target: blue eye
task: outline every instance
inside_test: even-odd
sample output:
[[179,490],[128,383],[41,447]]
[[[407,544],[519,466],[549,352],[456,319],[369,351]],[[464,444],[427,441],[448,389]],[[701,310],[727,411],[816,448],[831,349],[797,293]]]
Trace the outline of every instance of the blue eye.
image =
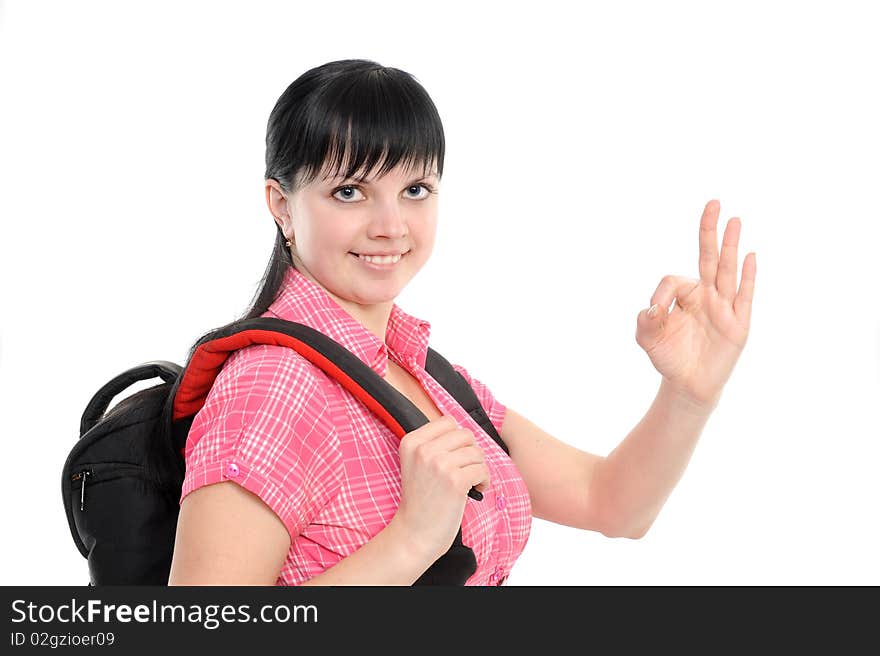
[[[332,196],[345,203],[353,202],[354,192],[360,192],[359,188],[355,185],[345,185],[337,188],[333,191]],[[430,186],[424,183],[417,183],[419,184],[408,185],[407,191],[420,188],[424,189],[427,193],[420,196],[410,196],[411,199],[420,200],[424,200],[432,193],[434,193],[434,189]],[[336,195],[343,191],[343,197],[338,196]]]
[[[358,191],[356,187],[351,185],[347,185],[342,187],[337,188],[333,193],[333,197],[338,198],[336,194],[343,191],[351,192]],[[343,200],[343,202],[348,202],[353,196],[347,193],[345,198],[339,198],[339,200]]]
[[421,188],[427,192],[427,194],[419,197],[421,199],[427,198],[427,195],[432,193],[433,189],[427,185],[423,183],[412,185],[407,188],[407,192],[408,190]]

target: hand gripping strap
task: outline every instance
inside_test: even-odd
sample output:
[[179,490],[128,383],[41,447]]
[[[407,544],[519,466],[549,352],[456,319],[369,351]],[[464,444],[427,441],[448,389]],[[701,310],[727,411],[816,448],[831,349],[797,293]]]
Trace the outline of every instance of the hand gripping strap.
[[[256,344],[273,344],[292,348],[335,379],[372,411],[400,438],[428,422],[427,417],[410,401],[356,356],[326,335],[302,324],[271,317],[262,317],[237,322],[204,337],[197,346],[182,375],[178,377],[170,396],[172,403],[166,409],[171,411],[171,420],[181,428],[172,433],[175,447],[183,454],[189,426],[194,416],[203,405],[213,383],[229,355],[240,348]],[[469,384],[439,353],[429,348],[425,368],[463,407],[505,452],[509,453]],[[462,544],[462,528],[458,532],[449,550],[422,574],[414,585],[435,584],[462,585],[476,571],[477,563],[472,549]]]

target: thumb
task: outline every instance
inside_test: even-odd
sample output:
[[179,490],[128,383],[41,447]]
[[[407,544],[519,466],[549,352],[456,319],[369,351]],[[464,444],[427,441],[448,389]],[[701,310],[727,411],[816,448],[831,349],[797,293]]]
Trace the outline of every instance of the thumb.
[[640,343],[644,340],[647,344],[662,332],[663,324],[663,317],[666,313],[666,309],[656,303],[649,308],[642,310],[639,314],[637,320],[637,333]]

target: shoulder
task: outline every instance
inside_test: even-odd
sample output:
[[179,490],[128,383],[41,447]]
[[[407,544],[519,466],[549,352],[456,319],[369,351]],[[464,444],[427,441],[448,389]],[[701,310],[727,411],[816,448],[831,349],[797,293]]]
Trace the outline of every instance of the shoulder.
[[326,413],[328,406],[328,377],[322,370],[292,348],[269,344],[258,344],[245,347],[236,351],[229,356],[215,379],[207,400],[238,408],[246,416],[256,414],[271,414],[277,417],[290,419],[295,416],[304,414],[315,418]]
[[450,362],[453,369],[461,375],[474,392],[477,398],[496,430],[500,433],[504,420],[506,412],[506,405],[497,398],[488,385],[478,378],[474,376],[463,366],[459,364]]
[[239,349],[228,357],[217,377],[218,382],[226,382],[243,378],[271,387],[285,386],[291,383],[319,387],[327,375],[318,367],[292,348],[273,344],[256,344]]
[[450,362],[450,363],[454,370],[461,374],[468,381],[470,378],[469,372],[460,364]]
[[488,387],[479,379],[473,376],[468,370],[468,369],[461,365],[456,363],[450,362],[451,365],[454,370],[461,375],[471,388],[477,393],[478,397],[490,391]]
[[276,345],[257,344],[239,349],[227,358],[209,391],[202,408],[196,416],[189,434],[188,446],[195,446],[206,434],[223,443],[223,450],[248,453],[257,458],[256,454],[275,455],[289,448],[300,451],[304,448],[324,454],[324,458],[336,460],[339,440],[335,409],[328,401],[326,387],[320,378],[327,375],[293,349]]

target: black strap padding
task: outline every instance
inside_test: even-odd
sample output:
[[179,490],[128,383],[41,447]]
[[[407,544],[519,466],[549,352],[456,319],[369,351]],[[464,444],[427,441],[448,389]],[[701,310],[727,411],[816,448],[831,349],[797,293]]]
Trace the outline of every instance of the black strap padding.
[[[428,422],[427,417],[408,399],[358,357],[333,339],[317,330],[303,324],[273,317],[260,317],[236,322],[203,337],[198,346],[205,345],[212,353],[223,352],[219,340],[243,332],[257,330],[275,332],[290,336],[306,344],[323,355],[351,377],[362,388],[385,408],[407,433],[417,429]],[[509,456],[509,451],[486,414],[475,394],[467,382],[441,354],[429,347],[426,362],[426,369],[462,406]],[[176,420],[172,428],[174,446],[178,451],[184,448],[193,416]],[[257,333],[248,332],[249,345],[272,343],[271,339]],[[172,400],[183,376],[179,376],[171,393]],[[198,351],[197,347],[193,350],[194,358]],[[227,352],[227,358],[232,354],[233,350]]]
[[467,382],[463,375],[456,371],[449,361],[429,346],[426,359],[426,371],[446,389],[495,442],[509,455],[509,451],[476,395],[473,389]]
[[[275,332],[290,336],[306,344],[335,364],[380,404],[396,421],[408,433],[427,423],[428,419],[421,410],[358,357],[328,336],[306,325],[271,317],[262,317],[236,322],[205,337],[200,343],[214,342],[241,332],[257,330]],[[189,426],[184,432],[185,421],[191,424],[193,417],[176,419],[172,428],[175,449],[184,449]],[[255,333],[248,333],[249,345],[272,344],[271,338]],[[183,376],[179,376],[171,393],[171,400],[176,395]],[[215,353],[224,351],[219,344],[211,344],[206,347]],[[237,348],[227,352],[227,358],[243,346]],[[194,358],[198,350],[193,351]],[[336,378],[328,372],[330,378]]]

